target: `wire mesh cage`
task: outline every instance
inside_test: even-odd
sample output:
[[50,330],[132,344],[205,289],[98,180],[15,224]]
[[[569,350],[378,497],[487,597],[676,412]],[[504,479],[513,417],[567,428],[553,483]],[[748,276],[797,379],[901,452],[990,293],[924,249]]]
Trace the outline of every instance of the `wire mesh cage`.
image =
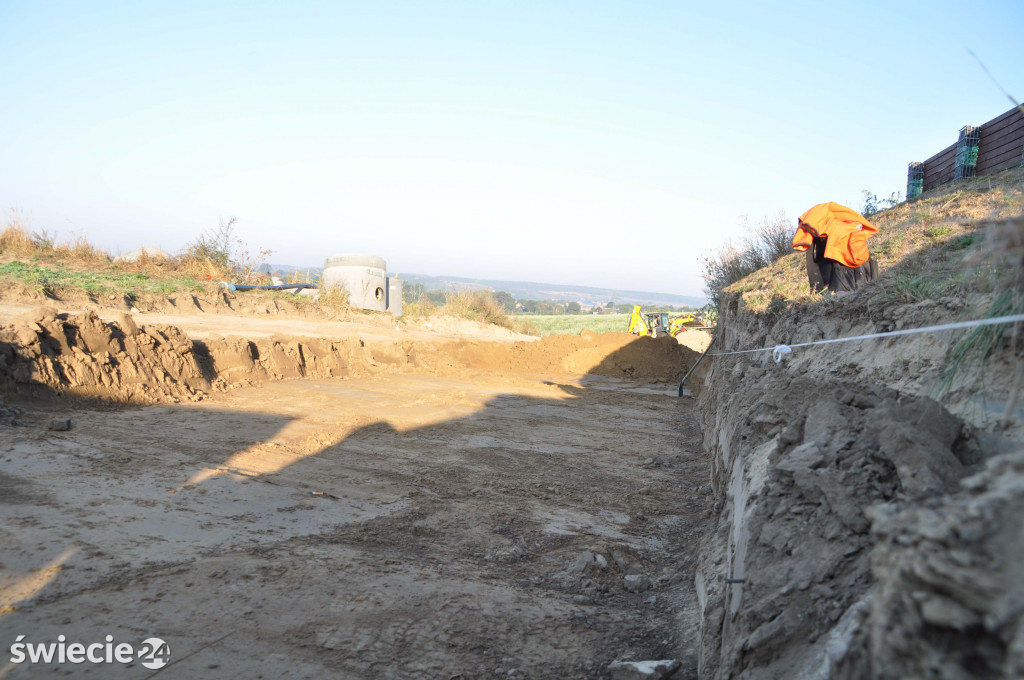
[[974,177],[978,156],[980,132],[980,128],[976,126],[966,126],[960,130],[957,146],[956,161],[954,171],[954,180]]
[[921,162],[910,162],[908,166],[907,186],[906,195],[908,200],[918,197],[923,192],[924,174],[924,164]]

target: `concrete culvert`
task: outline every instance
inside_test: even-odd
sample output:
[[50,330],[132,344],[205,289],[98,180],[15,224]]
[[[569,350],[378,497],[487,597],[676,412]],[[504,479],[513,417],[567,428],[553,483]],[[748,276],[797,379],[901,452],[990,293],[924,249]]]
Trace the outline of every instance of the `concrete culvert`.
[[384,259],[374,255],[357,253],[345,253],[329,257],[325,260],[323,279],[325,287],[336,287],[343,286],[348,292],[349,304],[356,308],[384,312],[387,308],[387,288],[386,263]]

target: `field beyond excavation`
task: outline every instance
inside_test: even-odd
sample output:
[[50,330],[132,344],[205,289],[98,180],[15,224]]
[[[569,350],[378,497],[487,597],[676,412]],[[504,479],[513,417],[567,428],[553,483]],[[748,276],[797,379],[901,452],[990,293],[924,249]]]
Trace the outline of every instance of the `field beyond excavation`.
[[579,334],[584,328],[596,333],[613,332],[626,332],[629,314],[605,314],[601,315],[587,314],[561,314],[559,315],[529,315],[522,317],[535,325],[539,335],[544,336],[562,334]]
[[[356,678],[601,677],[614,659],[680,659],[684,677],[694,677],[697,605],[691,587],[698,541],[711,513],[709,478],[690,401],[676,398],[676,384],[698,355],[670,338],[641,340],[625,334],[562,336],[533,341],[502,336],[482,325],[434,318],[415,327],[175,310],[143,312],[37,310],[7,305],[23,317],[0,328],[1,374],[9,394],[0,431],[0,545],[0,638],[47,645],[61,636],[84,643],[162,638],[171,650],[165,677],[258,678]],[[0,678],[20,678],[53,672],[148,678],[146,669],[121,665],[15,665],[4,658]],[[50,429],[67,418],[70,430]]]

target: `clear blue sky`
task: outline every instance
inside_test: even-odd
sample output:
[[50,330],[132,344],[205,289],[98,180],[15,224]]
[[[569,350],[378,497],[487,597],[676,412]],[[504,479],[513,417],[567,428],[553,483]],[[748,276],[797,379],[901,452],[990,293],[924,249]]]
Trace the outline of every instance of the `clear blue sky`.
[[960,126],[988,121],[1012,106],[965,50],[972,48],[1011,95],[1024,99],[1024,4],[1021,0],[884,2],[361,2],[287,3],[211,2],[40,3],[0,1],[0,206],[16,205],[34,228],[81,236],[116,252],[153,244],[175,251],[223,218],[234,216],[250,250],[273,249],[272,262],[314,266],[334,252],[372,252],[385,258],[391,271],[540,281],[700,294],[697,257],[738,232],[738,219],[785,211],[792,219],[816,202],[834,200],[860,207],[862,188],[884,195],[905,190],[906,166],[954,142]]

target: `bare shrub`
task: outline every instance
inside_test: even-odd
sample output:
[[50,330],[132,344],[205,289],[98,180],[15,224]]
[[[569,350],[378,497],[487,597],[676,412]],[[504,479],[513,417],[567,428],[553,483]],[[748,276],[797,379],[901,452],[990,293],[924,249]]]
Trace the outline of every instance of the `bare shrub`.
[[186,246],[182,259],[204,261],[222,270],[230,269],[231,252],[237,238],[233,230],[238,218],[232,217],[226,221],[221,219],[217,228],[210,228]]
[[765,216],[748,228],[750,232],[750,247],[757,250],[764,261],[765,266],[792,252],[792,241],[794,229],[785,213],[781,211],[774,216]]
[[723,289],[732,283],[739,280],[753,270],[744,265],[742,252],[731,239],[727,239],[717,250],[698,259],[701,270],[701,275],[705,282],[705,292],[712,305],[717,308],[720,304]]
[[478,320],[482,322],[495,323],[505,317],[504,310],[494,297],[492,291],[458,291],[458,292],[445,292],[445,302],[444,311],[453,316]]
[[741,220],[746,232],[738,243],[729,238],[714,252],[698,259],[705,285],[705,292],[714,307],[718,307],[724,288],[767,266],[791,252],[791,242],[793,230],[784,212],[780,212],[773,216],[766,216],[752,223],[745,217]]
[[[504,327],[520,333],[535,334],[536,329],[532,323],[508,314],[504,307],[492,291],[488,290],[444,292],[445,305],[440,309],[443,313],[453,316],[475,320],[484,323],[488,323]],[[428,297],[427,304],[431,304]]]
[[217,278],[231,279],[233,283],[260,284],[270,279],[267,275],[259,271],[259,267],[264,263],[272,252],[268,249],[260,249],[254,256],[249,253],[247,245],[238,237],[235,227],[238,218],[232,217],[227,220],[221,219],[217,227],[210,229],[188,245],[180,257],[180,264],[184,270],[195,277],[208,279]]
[[34,250],[46,252],[55,250],[57,246],[56,234],[44,229],[33,231],[31,237]]

